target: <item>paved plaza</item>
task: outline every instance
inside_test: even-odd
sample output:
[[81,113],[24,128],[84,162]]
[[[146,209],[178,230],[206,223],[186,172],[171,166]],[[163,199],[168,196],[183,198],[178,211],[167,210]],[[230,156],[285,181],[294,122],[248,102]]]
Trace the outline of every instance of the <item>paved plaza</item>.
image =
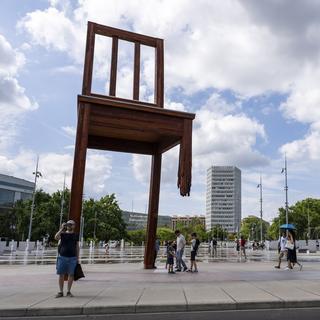
[[131,319],[143,319],[149,313],[159,314],[164,313],[177,314],[184,313],[216,311],[223,312],[230,311],[270,310],[271,314],[276,310],[299,308],[311,310],[320,316],[320,304],[320,265],[315,262],[306,262],[301,273],[298,269],[291,271],[273,269],[274,262],[233,262],[199,263],[200,273],[178,273],[174,275],[169,275],[161,264],[156,270],[143,270],[142,263],[106,264],[83,265],[86,277],[75,283],[73,290],[75,297],[71,298],[64,297],[58,299],[54,297],[58,289],[54,265],[0,265],[0,317],[4,318],[27,317],[35,317],[57,319],[62,316],[74,316],[78,318],[90,316],[97,318],[101,315],[111,315],[124,314],[141,317]]

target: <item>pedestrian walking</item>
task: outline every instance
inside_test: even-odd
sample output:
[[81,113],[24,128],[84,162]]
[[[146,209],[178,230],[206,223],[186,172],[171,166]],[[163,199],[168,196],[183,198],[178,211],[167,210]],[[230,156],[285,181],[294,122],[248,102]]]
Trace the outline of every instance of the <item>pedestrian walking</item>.
[[72,219],[66,222],[68,223],[63,223],[59,231],[55,234],[55,239],[60,242],[59,245],[57,263],[56,267],[59,278],[59,287],[60,291],[57,293],[56,298],[59,298],[64,296],[63,290],[64,286],[64,278],[66,274],[68,277],[67,292],[66,296],[73,297],[71,290],[72,285],[74,280],[74,272],[77,264],[79,260],[79,235],[74,232],[75,227],[75,223]]
[[155,250],[154,255],[153,268],[155,269],[157,268],[155,264],[156,264],[156,261],[158,253],[160,249],[160,241],[158,237],[157,237],[155,241]]
[[278,248],[279,255],[278,258],[278,265],[275,266],[275,268],[280,269],[281,262],[283,257],[287,257],[287,247],[286,249],[287,238],[285,232],[282,232],[282,234],[280,238],[279,237]]
[[237,238],[235,238],[236,248],[237,254],[239,257],[240,253],[240,240]]
[[109,243],[108,242],[104,244],[105,252],[105,254],[108,254],[109,252]]
[[217,257],[217,241],[214,237],[212,240],[212,253],[213,257]]
[[177,231],[176,229],[175,234],[177,237],[176,243],[177,247],[176,252],[176,259],[177,267],[176,271],[179,272],[181,272],[183,266],[183,271],[185,271],[188,269],[183,259],[184,250],[186,243],[185,237],[184,237],[178,229]]
[[286,245],[287,251],[287,257],[288,265],[286,269],[293,269],[294,265],[296,264],[299,266],[300,270],[301,271],[303,267],[304,266],[297,261],[296,248],[296,239],[295,234],[293,230],[289,230],[288,233]]
[[242,237],[241,235],[240,240],[240,257],[243,254],[245,258],[245,260],[247,260],[246,251],[246,247],[245,249],[246,243],[246,241],[243,235]]
[[188,272],[196,272],[197,274],[198,270],[196,261],[196,257],[200,244],[200,242],[198,238],[196,233],[192,233],[191,235],[192,239],[191,244],[191,249],[190,266],[190,270],[189,268]]

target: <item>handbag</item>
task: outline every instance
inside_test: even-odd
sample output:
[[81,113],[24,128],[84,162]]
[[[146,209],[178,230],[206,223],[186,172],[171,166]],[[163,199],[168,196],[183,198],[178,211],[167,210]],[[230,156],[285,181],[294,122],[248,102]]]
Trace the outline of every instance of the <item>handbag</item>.
[[74,280],[76,281],[80,279],[85,277],[85,276],[82,269],[81,265],[78,262],[75,268],[74,275]]
[[294,248],[294,244],[289,241],[286,241],[285,248],[290,249],[288,250],[293,250]]

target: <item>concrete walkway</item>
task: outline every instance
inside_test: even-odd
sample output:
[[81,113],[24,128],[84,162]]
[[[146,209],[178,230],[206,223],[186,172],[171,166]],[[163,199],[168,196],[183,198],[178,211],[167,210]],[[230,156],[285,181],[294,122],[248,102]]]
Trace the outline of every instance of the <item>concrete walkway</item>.
[[127,314],[165,312],[185,312],[198,311],[231,310],[279,309],[290,308],[309,308],[320,307],[320,265],[316,263],[307,263],[301,272],[297,270],[289,271],[273,269],[273,263],[255,262],[223,263],[200,264],[198,274],[190,273],[178,273],[174,275],[169,275],[162,265],[156,270],[144,270],[140,264],[82,265],[87,277],[74,284],[73,293],[76,297],[70,298],[65,297],[57,299],[54,297],[58,289],[54,266],[0,266],[0,318],[15,317],[52,316],[101,315],[125,313]]

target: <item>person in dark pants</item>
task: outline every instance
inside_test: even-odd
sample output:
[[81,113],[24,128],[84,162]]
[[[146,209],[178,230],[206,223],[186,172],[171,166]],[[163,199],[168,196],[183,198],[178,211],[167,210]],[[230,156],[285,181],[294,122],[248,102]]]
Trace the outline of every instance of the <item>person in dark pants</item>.
[[188,269],[183,259],[184,247],[185,249],[186,242],[185,237],[181,234],[179,230],[177,230],[176,229],[175,234],[177,237],[177,241],[176,239],[177,244],[176,257],[177,268],[176,270],[177,272],[181,272],[182,270],[181,268],[183,267],[183,271],[185,271]]
[[200,244],[200,242],[198,238],[196,233],[192,233],[191,235],[192,239],[191,244],[191,249],[190,266],[190,270],[189,268],[188,272],[196,272],[197,274],[198,270],[196,261],[196,257]]
[[217,241],[214,237],[212,240],[212,255],[215,257],[217,257]]
[[155,245],[155,250],[154,257],[153,268],[155,269],[157,268],[155,264],[156,263],[156,259],[160,248],[160,242],[159,238],[156,238]]
[[295,264],[299,265],[301,271],[303,267],[304,266],[297,261],[296,248],[296,240],[294,231],[290,230],[288,232],[287,243],[286,245],[288,254],[287,252],[288,267],[285,269],[293,269],[293,268]]
[[168,273],[170,274],[174,274],[173,268],[174,262],[175,250],[173,246],[173,241],[169,241],[168,243],[167,252],[167,259],[166,263],[168,266]]
[[67,296],[69,297],[73,297],[71,290],[74,278],[74,271],[78,262],[79,258],[79,235],[74,232],[75,227],[75,223],[73,220],[69,220],[67,223],[63,223],[59,231],[55,234],[55,239],[59,241],[59,245],[57,263],[56,267],[59,278],[59,287],[60,291],[57,293],[56,298],[64,297],[63,289],[64,285],[64,279],[65,275],[68,275]]

